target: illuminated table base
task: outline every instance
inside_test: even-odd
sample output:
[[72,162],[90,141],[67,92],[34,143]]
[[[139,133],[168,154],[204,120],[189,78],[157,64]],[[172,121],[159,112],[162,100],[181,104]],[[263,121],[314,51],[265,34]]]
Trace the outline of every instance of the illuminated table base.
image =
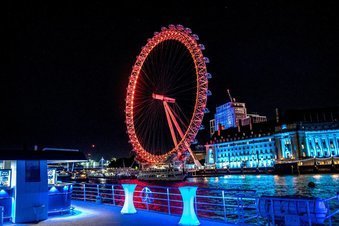
[[179,188],[182,197],[183,203],[183,212],[181,218],[179,222],[180,225],[200,225],[200,223],[197,217],[195,212],[193,202],[194,204],[194,199],[196,195],[197,187],[191,186],[185,186]]
[[121,211],[122,214],[133,214],[137,212],[135,208],[133,200],[133,196],[136,186],[136,184],[122,184],[123,190],[124,188],[125,199],[123,207]]

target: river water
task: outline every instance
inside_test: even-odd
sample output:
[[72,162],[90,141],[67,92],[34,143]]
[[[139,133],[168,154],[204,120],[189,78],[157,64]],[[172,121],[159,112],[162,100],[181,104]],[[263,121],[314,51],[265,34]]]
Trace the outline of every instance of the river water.
[[[195,183],[200,187],[204,187],[224,189],[243,189],[256,190],[258,195],[276,195],[280,196],[289,195],[301,195],[325,198],[336,195],[339,190],[339,174],[328,175],[321,174],[316,175],[301,175],[297,176],[289,175],[284,176],[272,175],[236,175],[207,178],[189,178],[188,182]],[[315,187],[311,189],[308,185],[309,182],[315,182]]]
[[[333,196],[339,193],[339,174],[309,174],[305,175],[287,175],[283,176],[273,175],[229,175],[214,177],[202,177],[188,178],[182,182],[152,182],[138,181],[137,179],[129,180],[122,180],[118,183],[135,183],[142,186],[163,186],[176,187],[189,185],[204,188],[231,189],[251,190],[255,190],[258,195],[275,195],[279,196],[290,195],[298,195],[315,197],[328,198]],[[313,188],[308,186],[308,182],[315,182],[315,187]],[[111,183],[111,181],[105,179],[100,181],[100,183]]]

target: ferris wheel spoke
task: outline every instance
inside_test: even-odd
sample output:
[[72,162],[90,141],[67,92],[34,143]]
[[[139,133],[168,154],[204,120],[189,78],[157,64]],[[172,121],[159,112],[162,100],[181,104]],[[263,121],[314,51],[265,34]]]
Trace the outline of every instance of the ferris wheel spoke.
[[[140,106],[141,108],[145,108],[152,105],[153,103],[151,99],[147,97],[146,98],[144,97],[137,97],[135,98],[134,99],[134,103],[135,101],[134,107],[138,107]],[[136,93],[138,93],[137,91]]]
[[[163,87],[167,89],[172,83],[173,76],[172,75],[176,70],[175,66],[174,65],[173,57],[174,53],[172,53],[173,50],[173,40],[170,41],[167,41],[169,45],[165,45],[165,49],[164,51],[163,49],[163,43],[161,44],[161,50],[163,50],[163,51],[159,51],[160,49],[156,49],[154,54],[151,56],[155,55],[157,57],[151,58],[153,62],[153,64],[158,61],[159,56],[164,57],[162,58],[168,59],[168,63],[164,63],[158,64],[157,70],[157,84],[161,87]],[[159,52],[163,53],[164,54],[159,54]],[[174,45],[174,46],[178,46],[179,45]],[[154,60],[154,58],[157,59],[157,60]]]
[[[170,93],[174,93],[178,91],[183,92],[188,92],[196,89],[196,85],[197,85],[196,81],[194,81],[194,78],[187,76],[181,79],[177,79],[176,81],[171,84],[173,84],[169,90],[167,91]],[[191,91],[190,93],[192,93]]]
[[[164,142],[164,134],[161,132],[164,131],[164,130],[162,126],[163,124],[163,120],[156,118],[153,119],[155,120],[148,120],[143,122],[139,133],[141,134],[140,136],[141,140],[142,138],[143,144],[147,143],[152,145],[149,145],[149,151],[153,153],[156,149],[156,147],[163,148],[162,142],[163,144]],[[152,133],[152,131],[161,131],[158,133]],[[145,129],[146,126],[149,129]]]
[[[180,85],[176,88],[172,89],[168,91],[168,95],[169,95],[173,96],[171,95],[178,97],[183,95],[181,94],[189,93],[192,97],[192,93],[196,94],[195,93],[196,89],[195,87],[189,87],[186,85],[184,85],[180,86]],[[193,96],[195,96],[194,94]]]
[[[179,56],[175,63],[175,65],[173,65],[173,76],[171,76],[172,81],[171,79],[172,84],[177,83],[187,76],[189,71],[193,72],[192,71],[192,67],[188,67],[187,64],[188,62],[193,63],[192,61],[190,58],[188,58],[187,54],[184,54],[184,51],[182,54],[178,54]],[[193,64],[193,68],[194,68],[194,64]]]
[[182,71],[181,73],[182,68],[185,68],[185,64],[187,69],[188,68],[189,68],[184,62],[186,62],[185,58],[187,58],[187,51],[185,55],[185,53],[183,50],[184,48],[182,44],[178,42],[179,43],[172,44],[176,47],[175,48],[171,48],[170,55],[169,64],[167,65],[171,66],[168,69],[166,78],[169,85],[172,85],[172,86],[169,87],[174,87],[176,86],[172,84],[178,83],[176,82],[179,81],[183,75]]
[[143,113],[139,113],[141,114],[135,116],[135,121],[139,120],[143,120],[144,122],[153,121],[155,118],[160,117],[161,112],[160,111],[161,109],[153,104],[153,107],[149,107],[145,109]]
[[[179,113],[178,113],[174,110],[172,111],[175,116],[180,122],[182,126],[184,129],[185,130],[186,130],[188,126],[187,126],[189,122],[189,120],[186,115],[181,109],[179,105],[176,102],[174,106],[178,109]],[[186,123],[182,120],[184,120],[188,123]],[[180,117],[179,115],[180,113]]]
[[147,78],[145,80],[141,79],[140,78],[140,82],[142,82],[144,86],[145,86],[150,89],[155,86],[154,82],[150,77],[149,73],[143,68],[142,69],[143,75],[146,75],[143,77]]
[[167,78],[169,79],[168,83],[171,84],[172,84],[173,80],[175,77],[176,69],[177,71],[178,58],[182,56],[182,55],[178,50],[178,48],[179,44],[175,43],[172,42],[172,46],[169,51],[169,61],[168,65]]

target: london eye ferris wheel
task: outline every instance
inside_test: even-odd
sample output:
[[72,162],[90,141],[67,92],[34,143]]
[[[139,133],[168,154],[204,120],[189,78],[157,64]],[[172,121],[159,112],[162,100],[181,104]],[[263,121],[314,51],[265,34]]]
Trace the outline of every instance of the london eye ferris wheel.
[[209,61],[208,58],[203,56],[204,45],[198,43],[199,37],[191,32],[191,29],[183,27],[182,25],[170,25],[167,27],[162,27],[160,32],[155,32],[153,37],[147,40],[146,45],[142,47],[141,51],[137,58],[132,70],[129,80],[126,97],[126,122],[128,135],[133,148],[137,155],[137,161],[145,163],[156,164],[165,162],[168,157],[176,153],[179,156],[188,151],[192,154],[190,147],[200,127],[202,122],[207,101],[208,89],[208,79],[212,76],[207,72],[206,65]]

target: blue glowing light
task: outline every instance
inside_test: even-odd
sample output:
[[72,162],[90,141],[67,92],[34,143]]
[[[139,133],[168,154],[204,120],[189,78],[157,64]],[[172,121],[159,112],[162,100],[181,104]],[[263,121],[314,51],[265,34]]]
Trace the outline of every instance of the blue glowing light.
[[9,194],[3,189],[1,189],[0,192],[0,196],[3,196],[1,197],[6,196]]
[[52,192],[58,192],[57,188],[54,186],[52,186],[49,191]]
[[68,190],[68,186],[66,184],[63,188],[64,191],[67,191]]
[[[313,158],[335,157],[339,156],[339,142],[337,138],[339,135],[339,129],[327,130],[329,129],[316,130],[311,128],[310,130],[295,130],[280,132],[273,134],[257,137],[251,137],[240,139],[227,140],[221,143],[211,144],[206,146],[207,150],[207,159],[209,164],[214,163],[211,158],[213,154],[216,168],[240,168],[245,165],[247,168],[266,167],[273,167],[278,158],[283,159]],[[302,153],[298,153],[298,150],[302,150]],[[286,126],[288,129],[288,125],[283,125],[282,127]]]
[[147,187],[144,187],[141,192],[141,195],[140,196],[143,202],[146,203],[152,203],[153,201],[153,194],[151,190]]
[[[216,164],[216,168],[237,168],[246,167],[250,168],[261,167],[270,167],[274,165],[275,157],[275,146],[274,135],[262,137],[254,137],[249,139],[229,141],[223,143],[213,144],[215,152]],[[211,148],[207,150],[213,150]]]
[[77,222],[82,220],[88,218],[89,215],[93,216],[96,215],[100,215],[100,212],[97,210],[95,210],[81,206],[75,205],[71,205],[76,208],[73,211],[71,215],[70,214],[60,215],[55,215],[55,216],[48,219],[49,222],[51,222],[51,225],[59,225],[66,221],[71,222]]
[[196,195],[197,187],[193,186],[185,186],[183,187],[179,187],[180,192],[182,197],[183,203],[183,210],[181,218],[179,222],[180,225],[200,225],[200,223],[196,215],[194,208],[193,201],[194,203],[194,198]]
[[121,211],[122,214],[133,214],[137,212],[134,205],[133,198],[134,191],[136,187],[136,184],[122,184],[123,190],[124,188],[125,198],[124,205]]

